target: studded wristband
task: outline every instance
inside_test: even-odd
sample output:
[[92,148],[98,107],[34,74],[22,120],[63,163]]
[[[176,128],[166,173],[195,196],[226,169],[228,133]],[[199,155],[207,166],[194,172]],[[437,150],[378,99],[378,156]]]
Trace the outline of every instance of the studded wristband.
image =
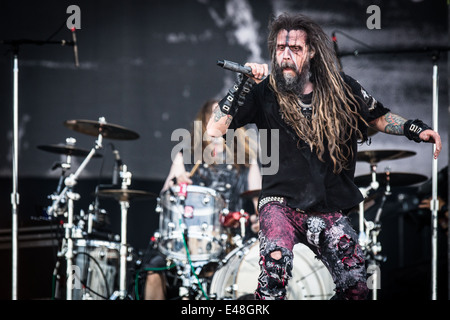
[[225,114],[233,117],[237,113],[238,107],[242,105],[246,94],[250,91],[252,85],[251,81],[247,80],[250,78],[240,76],[238,79],[229,90],[227,94],[219,103],[220,110]]
[[432,128],[427,125],[422,121],[418,119],[414,119],[416,120],[409,120],[405,122],[404,127],[404,135],[410,140],[412,140],[419,143],[422,142],[422,141],[419,136],[421,132],[425,130],[432,129]]

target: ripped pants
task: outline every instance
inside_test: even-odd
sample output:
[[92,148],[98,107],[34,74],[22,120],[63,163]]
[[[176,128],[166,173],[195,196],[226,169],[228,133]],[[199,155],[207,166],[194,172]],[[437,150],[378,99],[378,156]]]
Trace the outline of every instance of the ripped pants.
[[307,213],[288,207],[284,200],[265,203],[259,210],[260,228],[259,234],[260,248],[260,257],[259,261],[261,272],[258,278],[258,284],[254,297],[259,300],[286,300],[286,287],[292,275],[293,259],[293,248],[295,244],[302,243],[309,247],[328,269],[336,286],[336,294],[330,299],[353,300],[365,300],[368,294],[364,256],[361,248],[358,243],[358,237],[346,216],[339,212],[325,213]]

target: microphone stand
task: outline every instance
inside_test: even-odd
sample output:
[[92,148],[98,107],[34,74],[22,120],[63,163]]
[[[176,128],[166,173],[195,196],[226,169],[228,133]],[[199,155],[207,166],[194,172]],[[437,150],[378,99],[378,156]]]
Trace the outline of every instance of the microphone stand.
[[17,290],[18,276],[17,272],[18,268],[18,212],[20,195],[18,191],[18,120],[19,106],[18,102],[19,94],[19,49],[20,45],[27,44],[43,45],[46,44],[74,45],[74,42],[62,40],[60,41],[40,41],[25,39],[21,39],[19,40],[4,40],[0,41],[0,44],[10,45],[13,53],[13,141],[12,178],[12,191],[11,195],[12,215],[12,233],[11,237],[12,241],[12,300],[17,300],[18,293]]
[[[431,52],[432,56],[433,69],[432,80],[432,109],[433,119],[432,123],[434,131],[438,132],[438,61],[441,52],[450,52],[450,46],[423,46],[421,47],[394,49],[363,50],[361,51],[357,50],[337,53],[339,57],[352,55],[357,56],[364,54],[385,54],[422,53]],[[437,300],[437,236],[438,214],[439,202],[437,198],[438,170],[437,159],[432,158],[432,159],[432,198],[430,203],[431,217],[431,229],[432,233],[431,240],[431,276],[432,280],[431,287],[431,300]],[[434,154],[436,146],[434,144],[433,153]]]
[[[431,300],[437,300],[437,248],[438,244],[437,242],[438,214],[439,202],[437,198],[438,169],[437,159],[432,158],[432,199],[430,203],[431,215],[432,237],[431,241],[432,251],[432,273],[431,296]],[[439,51],[435,51],[432,56],[433,68],[433,98],[432,102],[433,114],[433,127],[436,132],[438,132],[438,69]],[[435,144],[433,148],[433,154],[436,148]]]

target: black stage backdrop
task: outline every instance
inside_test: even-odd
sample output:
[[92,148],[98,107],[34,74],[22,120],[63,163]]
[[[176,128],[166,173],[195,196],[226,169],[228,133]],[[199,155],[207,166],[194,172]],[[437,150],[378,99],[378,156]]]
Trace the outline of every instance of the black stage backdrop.
[[[364,54],[342,56],[341,61],[345,72],[359,80],[364,87],[393,111],[407,118],[418,118],[432,124],[432,52],[423,48],[448,46],[448,4],[445,0],[357,1],[346,0],[328,1],[228,0],[224,1],[190,0],[141,1],[0,1],[0,40],[71,40],[71,33],[65,23],[72,13],[65,12],[70,5],[78,5],[81,29],[76,29],[80,67],[75,67],[72,46],[23,44],[19,48],[19,228],[46,225],[40,220],[50,201],[47,197],[56,190],[61,169],[52,169],[55,163],[65,161],[67,156],[41,150],[37,146],[64,143],[69,137],[76,138],[76,147],[89,150],[94,146],[96,138],[67,128],[63,123],[67,120],[85,120],[96,121],[103,116],[109,124],[121,126],[140,134],[137,140],[103,140],[102,158],[93,158],[82,172],[75,190],[81,195],[75,209],[87,211],[96,185],[110,183],[114,162],[112,147],[116,148],[133,176],[130,188],[158,193],[171,166],[171,150],[178,142],[171,139],[174,130],[181,128],[189,129],[197,111],[205,100],[223,95],[235,79],[235,74],[215,66],[218,59],[226,59],[242,63],[247,61],[268,62],[266,41],[268,20],[272,15],[287,11],[301,12],[317,20],[330,36],[336,34],[340,52],[414,49],[422,52]],[[394,189],[382,218],[383,228],[380,237],[387,260],[383,266],[381,297],[386,299],[415,295],[425,299],[429,297],[430,228],[427,214],[417,212],[417,185]],[[11,46],[4,43],[0,48],[0,142],[1,212],[0,223],[6,244],[11,224],[11,208],[13,117],[13,71]],[[376,170],[419,174],[431,179],[432,145],[411,143],[403,137],[394,137],[378,133],[372,137],[372,145],[362,145],[360,150],[411,150],[415,156],[380,163]],[[149,239],[159,226],[155,198],[131,203],[128,225],[130,245],[137,250],[145,250]],[[439,129],[445,148],[439,159],[439,171],[448,165],[448,75],[447,52],[439,54]],[[120,212],[118,203],[113,200],[101,200],[101,206],[108,212],[113,234],[120,232]],[[370,5],[376,5],[380,10],[379,29],[369,29],[373,12],[367,10]],[[370,174],[370,165],[365,162],[358,162],[356,176]],[[38,298],[48,295],[21,288],[21,298]],[[71,173],[75,171],[85,158],[74,156]],[[2,281],[2,298],[8,299],[8,281]],[[4,273],[8,274],[9,253],[5,253]],[[440,280],[440,286],[446,294],[446,280]],[[38,257],[32,261],[37,265],[44,262]],[[427,278],[417,285],[413,282]],[[53,259],[49,264],[52,271]]]

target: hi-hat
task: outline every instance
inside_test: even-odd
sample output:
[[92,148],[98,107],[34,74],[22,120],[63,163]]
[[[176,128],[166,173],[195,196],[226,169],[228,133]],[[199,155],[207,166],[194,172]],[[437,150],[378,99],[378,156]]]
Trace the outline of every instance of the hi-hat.
[[[73,146],[69,145],[38,145],[37,148],[44,151],[60,154],[63,154],[73,156],[77,156],[84,157],[88,155],[90,151]],[[97,153],[96,153],[92,156],[95,157],[102,157],[102,155]]]
[[415,155],[416,153],[412,151],[394,150],[370,150],[366,151],[361,151],[357,153],[357,161],[369,162],[370,164],[374,164],[384,160],[394,160],[409,157]]
[[98,196],[103,197],[113,198],[118,201],[126,201],[142,199],[150,199],[155,198],[158,196],[154,193],[140,190],[122,189],[105,189],[103,190],[99,190],[97,193]]
[[[385,173],[377,173],[376,178],[377,182],[382,186],[386,186],[389,178],[389,185],[394,187],[401,186],[408,186],[423,182],[427,180],[426,176],[419,174],[404,173],[394,172],[390,172],[389,174]],[[372,181],[372,174],[367,174],[369,175],[364,175],[353,178],[355,183],[358,187],[364,187],[369,185]]]
[[72,130],[93,136],[98,136],[100,133],[104,138],[122,140],[133,140],[139,138],[139,134],[133,131],[121,126],[113,124],[107,123],[103,123],[98,121],[86,120],[68,120],[64,122],[65,126]]
[[259,196],[261,191],[260,189],[255,189],[257,190],[249,190],[244,192],[240,194],[240,197],[245,198],[252,198],[257,197]]

